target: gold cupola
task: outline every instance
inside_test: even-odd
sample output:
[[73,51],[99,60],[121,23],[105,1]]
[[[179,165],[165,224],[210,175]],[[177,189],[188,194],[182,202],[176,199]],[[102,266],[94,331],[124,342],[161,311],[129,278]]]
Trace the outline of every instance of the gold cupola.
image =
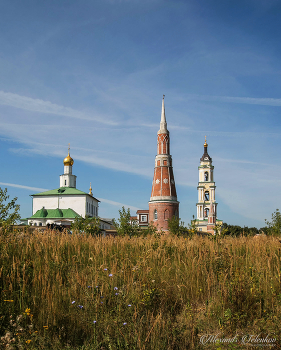
[[66,158],[65,156],[63,163],[64,161],[64,166],[72,166],[74,164],[74,160],[70,157],[70,152],[69,154],[70,150],[70,145],[68,148],[68,154]]
[[208,145],[206,140],[206,136],[205,135],[205,140],[204,147],[207,147]]

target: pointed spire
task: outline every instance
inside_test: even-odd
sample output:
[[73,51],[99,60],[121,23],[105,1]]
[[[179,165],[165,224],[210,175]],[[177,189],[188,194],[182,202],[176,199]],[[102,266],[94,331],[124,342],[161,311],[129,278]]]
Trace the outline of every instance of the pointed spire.
[[91,184],[91,182],[90,182],[89,195],[93,196]]
[[166,120],[165,111],[164,99],[165,95],[163,95],[162,104],[161,120],[160,123],[160,131],[159,129],[158,133],[168,133]]

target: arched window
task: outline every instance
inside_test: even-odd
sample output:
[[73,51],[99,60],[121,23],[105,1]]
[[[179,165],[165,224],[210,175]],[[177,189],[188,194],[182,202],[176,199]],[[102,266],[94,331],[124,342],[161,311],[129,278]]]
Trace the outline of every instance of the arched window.
[[209,175],[207,171],[204,173],[204,181],[208,181]]
[[66,184],[66,179],[65,181],[65,186]]
[[205,208],[204,215],[204,217],[208,217],[209,212],[209,208]]
[[154,213],[154,220],[157,220],[158,218],[157,211],[155,208]]
[[209,201],[209,191],[205,191],[205,200],[208,201]]
[[167,208],[164,212],[164,219],[167,220],[168,220],[169,216],[169,212]]

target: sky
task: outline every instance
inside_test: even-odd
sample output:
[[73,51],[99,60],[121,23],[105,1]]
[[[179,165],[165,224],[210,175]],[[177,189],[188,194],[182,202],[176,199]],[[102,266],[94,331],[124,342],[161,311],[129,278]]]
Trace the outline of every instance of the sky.
[[162,95],[165,94],[166,119],[170,133],[171,151],[181,219],[188,225],[196,211],[199,160],[203,153],[204,136],[207,136],[209,154],[213,159],[218,218],[231,225],[263,227],[274,211],[280,207],[281,181],[280,149],[281,139],[281,32],[280,27],[281,3],[277,0],[180,0],[51,0],[47,1],[27,0],[0,0],[0,154],[1,158],[0,187],[7,187],[10,198],[18,197],[22,218],[32,215],[32,194],[59,187],[59,177],[63,172],[63,162],[70,142],[70,153],[74,161],[73,172],[77,177],[77,188],[88,193],[91,181],[94,196],[100,200],[99,216],[106,218],[117,218],[119,209],[124,205],[133,215],[137,209],[147,209],[151,191],[161,110]]

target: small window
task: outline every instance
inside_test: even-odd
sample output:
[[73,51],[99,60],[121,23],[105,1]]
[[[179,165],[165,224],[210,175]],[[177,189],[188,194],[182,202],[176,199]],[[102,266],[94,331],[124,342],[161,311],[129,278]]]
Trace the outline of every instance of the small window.
[[160,166],[160,160],[157,161],[157,166]]
[[164,166],[167,166],[167,160],[164,160]]
[[65,181],[65,186],[66,184],[66,179]]
[[141,222],[147,222],[147,215],[141,215]]
[[202,228],[199,228],[199,231],[202,231]]
[[154,213],[154,220],[157,220],[158,218],[157,211],[155,208]]
[[209,176],[208,172],[205,172],[204,175],[204,181],[208,181],[209,177]]
[[169,212],[167,208],[164,212],[164,219],[167,220],[168,220],[169,216]]
[[209,201],[209,191],[205,191],[205,200],[208,201]]
[[39,226],[42,226],[42,222],[41,223],[40,221]]
[[208,217],[209,213],[209,208],[205,208],[204,215],[206,217]]

